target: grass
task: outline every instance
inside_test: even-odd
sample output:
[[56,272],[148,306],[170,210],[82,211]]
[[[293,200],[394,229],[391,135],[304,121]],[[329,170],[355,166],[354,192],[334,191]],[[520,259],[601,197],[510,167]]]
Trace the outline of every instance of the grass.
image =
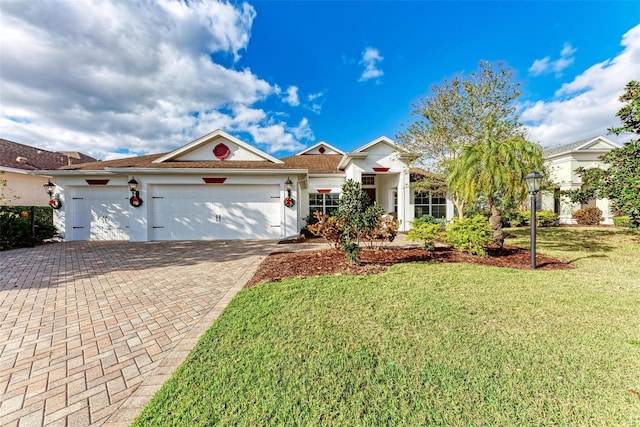
[[[640,244],[637,237],[609,228],[539,229],[538,251],[570,260],[578,268],[564,271],[526,271],[459,264],[416,263],[395,266],[386,273],[369,277],[337,276],[290,280],[258,286],[239,293],[174,375],[157,394],[133,425],[488,425],[640,425],[640,369]],[[507,243],[528,247],[528,229],[509,231],[517,237]]]

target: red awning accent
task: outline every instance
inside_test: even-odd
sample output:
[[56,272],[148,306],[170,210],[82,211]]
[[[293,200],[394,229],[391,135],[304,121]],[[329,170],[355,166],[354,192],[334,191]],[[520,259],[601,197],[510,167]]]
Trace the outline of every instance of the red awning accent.
[[202,177],[203,181],[208,184],[220,184],[224,183],[227,178],[210,177],[212,178]]
[[373,167],[373,170],[376,172],[388,172],[390,168],[388,167]]
[[317,189],[317,192],[320,193],[324,194],[332,192],[331,191],[331,189]]
[[87,184],[92,185],[107,185],[110,180],[108,179],[86,179]]

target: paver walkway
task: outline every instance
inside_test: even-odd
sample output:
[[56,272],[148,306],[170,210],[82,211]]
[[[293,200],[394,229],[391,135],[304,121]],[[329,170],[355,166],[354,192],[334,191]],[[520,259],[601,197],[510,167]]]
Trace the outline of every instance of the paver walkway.
[[85,242],[58,243],[0,253],[0,426],[50,426],[129,425],[155,392],[184,359],[202,334],[253,274],[261,261],[275,248],[275,242]]

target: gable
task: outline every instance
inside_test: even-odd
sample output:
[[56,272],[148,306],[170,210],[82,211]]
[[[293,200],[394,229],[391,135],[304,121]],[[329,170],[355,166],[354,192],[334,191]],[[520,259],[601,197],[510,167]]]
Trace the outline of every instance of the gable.
[[544,156],[547,159],[559,157],[569,156],[576,153],[582,153],[589,154],[587,153],[601,154],[620,147],[619,145],[602,136],[597,136],[597,137],[579,141],[564,145],[545,149]]
[[246,161],[259,161],[277,163],[282,163],[281,161],[258,149],[221,130],[217,130],[154,160],[154,163],[160,163],[168,161],[179,162],[191,162],[216,161],[223,162]]
[[323,141],[322,141],[296,154],[297,155],[328,155],[335,154],[344,155],[343,151],[338,149]]

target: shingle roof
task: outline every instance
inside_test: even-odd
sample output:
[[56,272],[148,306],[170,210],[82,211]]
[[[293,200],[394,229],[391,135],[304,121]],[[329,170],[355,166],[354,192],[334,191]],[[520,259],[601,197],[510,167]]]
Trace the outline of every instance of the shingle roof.
[[71,163],[77,163],[81,161],[95,161],[97,160],[81,153],[67,153],[67,154],[48,151],[18,143],[4,139],[0,139],[0,165],[5,167],[30,171],[33,170],[49,170],[56,169]]
[[579,147],[596,138],[597,137],[593,137],[571,143],[544,149],[544,155],[547,156],[566,152],[571,151]]
[[156,169],[179,168],[196,169],[200,168],[207,169],[269,169],[273,170],[286,169],[307,169],[311,174],[328,173],[342,173],[336,167],[342,156],[340,155],[316,155],[292,156],[281,159],[284,163],[274,163],[266,161],[221,161],[217,160],[207,161],[166,161],[159,163],[152,162],[168,153],[157,154],[98,162],[79,164],[61,167],[62,170],[103,170],[107,168],[143,168]]
[[312,155],[296,155],[279,159],[283,162],[293,168],[307,169],[310,174],[334,174],[344,173],[337,168],[337,167],[343,156],[339,154],[316,154]]

